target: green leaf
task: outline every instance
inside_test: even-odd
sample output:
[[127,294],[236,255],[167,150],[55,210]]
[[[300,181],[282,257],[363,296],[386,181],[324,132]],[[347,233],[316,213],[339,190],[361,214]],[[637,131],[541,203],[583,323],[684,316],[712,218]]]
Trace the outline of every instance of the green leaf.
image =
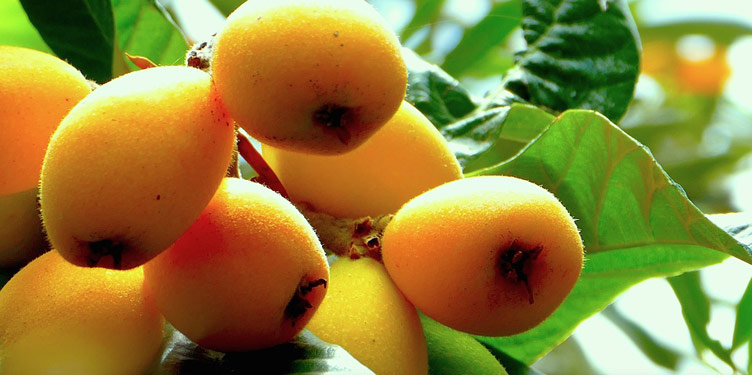
[[[522,17],[521,3],[516,0],[495,3],[487,16],[474,26],[466,30],[458,45],[447,55],[442,65],[445,71],[454,76],[459,76],[471,68],[478,62],[483,60],[492,50],[506,39],[512,31],[520,25]],[[503,73],[499,70],[498,74]]]
[[412,51],[405,48],[403,54],[408,70],[408,84],[406,96],[406,100],[412,104],[431,120],[433,124],[439,128],[447,124],[455,122],[476,109],[477,105],[469,93],[453,78],[437,66],[425,61]]
[[500,94],[495,96],[495,101],[485,102],[481,111],[476,100],[453,78],[436,65],[426,62],[409,49],[405,49],[404,53],[409,73],[406,100],[420,110],[440,131],[449,142],[450,146],[466,172],[493,165],[514,155],[526,144],[535,137],[553,120],[553,116],[535,106],[518,104],[509,106],[520,99]]
[[452,149],[466,173],[496,164],[501,160],[505,160],[513,156],[518,152],[529,142],[536,137],[554,120],[554,116],[534,106],[516,103],[510,106],[504,106],[485,111],[439,128],[442,133],[450,143]]
[[158,65],[181,65],[189,46],[185,38],[164,8],[153,0],[112,0],[115,16],[115,22],[120,50],[131,55],[146,57]]
[[165,10],[154,0],[71,0],[48,2],[21,0],[30,19],[52,50],[59,56],[65,59],[82,71],[86,77],[101,83],[136,68],[133,64],[127,65],[123,52],[146,57],[158,64],[172,65],[181,63],[188,47],[184,37]]
[[706,328],[710,320],[710,302],[707,296],[702,289],[699,272],[687,272],[687,273],[673,277],[667,279],[673,289],[682,308],[682,314],[689,330],[694,345],[699,355],[707,348],[735,371],[736,367],[731,358],[730,350],[724,348],[720,342],[711,338],[708,333]]
[[484,110],[480,111],[474,98],[453,78],[437,66],[424,61],[413,52],[405,48],[404,53],[409,73],[406,100],[414,105],[436,126],[449,142],[452,149],[466,172],[493,165],[514,155],[525,145],[534,138],[553,120],[553,116],[535,106],[519,104],[510,105],[517,98],[497,96],[500,101],[486,104]]
[[676,370],[680,357],[679,353],[662,344],[647,331],[617,310],[613,305],[609,305],[602,313],[607,318],[626,334],[644,355],[656,364],[668,369]]
[[528,48],[518,56],[517,64],[505,78],[506,88],[532,103],[560,111],[577,108],[597,110],[615,121],[621,118],[631,100],[639,70],[640,47],[636,27],[624,0],[523,0],[523,31]]
[[[718,181],[733,172],[734,166],[745,156],[749,154],[752,140],[748,132],[740,130],[750,127],[748,117],[741,113],[736,105],[721,97],[674,92],[678,88],[675,82],[663,85],[664,90],[647,90],[649,94],[642,93],[639,99],[634,101],[620,124],[628,133],[648,146],[667,172],[679,183],[698,206],[709,212],[722,212],[730,210],[729,194],[718,194]],[[723,134],[729,140],[729,144],[710,146],[715,149],[709,155],[709,134]]]
[[512,160],[472,174],[508,174],[536,182],[554,193],[576,219],[588,254],[626,249],[637,250],[653,246],[698,246],[724,252],[752,264],[752,254],[709,220],[687,199],[682,189],[667,176],[646,148],[598,113],[584,110],[570,110],[559,116],[547,131]]
[[717,214],[708,215],[709,219],[714,223],[732,236],[741,244],[746,248],[748,252],[752,253],[752,213],[744,212],[737,213]]
[[115,33],[112,8],[109,0],[82,0],[48,1],[20,0],[31,22],[35,26],[46,43],[58,56],[66,60],[79,69],[88,78],[101,83],[109,80],[113,74],[113,58],[115,43]]
[[[688,196],[693,197],[694,202],[705,210],[713,212],[729,211],[728,202],[730,197],[726,194],[719,195],[711,192],[721,179],[733,173],[734,167],[743,157],[749,154],[750,148],[741,146],[732,146],[726,151],[720,154],[707,156],[703,155],[697,155],[683,162],[670,165],[663,165],[669,175],[684,188]],[[702,144],[698,142],[697,151],[701,150]],[[688,157],[692,151],[683,154]],[[670,144],[670,142],[665,142],[663,146]]]
[[735,328],[733,333],[732,350],[736,349],[748,342],[752,339],[752,281],[751,279],[737,307]]
[[536,328],[518,335],[500,338],[478,338],[482,341],[526,363],[531,363],[567,337],[580,322],[604,308],[619,294],[631,286],[649,278],[677,274],[720,262],[730,254],[748,262],[752,261],[750,253],[730,236],[712,223],[686,198],[680,187],[672,182],[645,148],[600,114],[584,110],[572,110],[564,113],[543,133],[514,158],[497,166],[475,172],[469,175],[512,175],[537,183],[555,194],[577,221],[585,246],[587,256],[582,274],[570,295],[553,315]]
[[214,374],[218,375],[251,373],[268,374],[374,374],[339,346],[328,344],[319,339],[309,331],[305,330],[290,342],[266,349],[237,353],[223,353],[207,350],[200,347],[173,328],[169,327],[168,339],[158,368],[150,373],[157,375],[200,374]]
[[421,321],[426,339],[428,353],[429,375],[453,375],[457,374],[472,375],[507,375],[506,371],[494,356],[481,344],[469,334],[454,330],[435,321],[420,313]]
[[0,25],[0,45],[8,45],[19,46],[52,53],[49,47],[47,46],[37,30],[30,22],[19,0],[4,0],[0,2],[0,12],[3,16],[3,21]]
[[497,360],[502,364],[509,375],[546,375],[540,371],[530,367],[526,364],[507,354],[493,345],[489,345],[481,341],[480,341]]

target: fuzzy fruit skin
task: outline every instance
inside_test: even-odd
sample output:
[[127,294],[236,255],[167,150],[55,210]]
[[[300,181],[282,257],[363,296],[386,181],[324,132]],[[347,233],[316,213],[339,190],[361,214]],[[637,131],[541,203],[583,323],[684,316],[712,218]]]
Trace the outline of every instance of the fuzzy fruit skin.
[[467,375],[508,375],[508,373],[495,357],[480,343],[468,334],[451,329],[421,314],[420,318],[426,338],[428,351],[429,374],[434,375],[462,374]]
[[358,360],[376,373],[382,375],[405,374],[428,374],[428,363],[426,341],[416,309],[399,291],[390,279],[382,264],[370,258],[362,258],[355,260],[343,257],[331,264],[331,282],[327,295],[317,313],[309,323],[307,328],[324,341],[341,346]]
[[[335,154],[350,151],[362,143],[397,111],[406,92],[407,72],[398,39],[371,5],[361,0],[281,0],[277,1],[247,1],[232,13],[216,38],[212,58],[213,77],[231,116],[247,131],[261,142],[300,152],[323,154]],[[325,107],[347,109],[338,127],[327,126],[317,115]]]
[[50,137],[62,119],[74,105],[92,91],[83,75],[67,62],[46,53],[25,48],[9,46],[0,46],[0,106],[0,181],[0,196],[26,191],[37,187],[44,154]]
[[[234,138],[233,126],[214,91],[208,74],[196,69],[184,67],[157,67],[126,74],[100,87],[79,104],[68,114],[52,137],[43,165],[40,190],[42,217],[50,242],[70,262],[84,266],[98,266],[127,269],[139,266],[170,246],[198,217],[220,183],[230,162]],[[122,255],[121,264],[117,264],[115,257],[105,256],[99,261],[97,246]]]
[[[537,185],[514,177],[496,176],[481,176],[450,182],[416,197],[401,208],[385,230],[382,249],[384,264],[395,283],[410,301],[428,316],[447,326],[464,332],[489,336],[512,335],[532,328],[549,316],[563,301],[578,279],[583,263],[583,245],[574,221],[554,195]],[[502,257],[511,248],[523,249],[528,254],[536,247],[541,251],[523,267],[533,294],[532,304],[525,283],[511,280],[503,275],[500,266]]]
[[37,205],[38,190],[34,188],[29,190],[11,194],[0,197],[0,268],[8,268],[17,267],[25,264],[45,251],[48,246],[43,234],[41,221]]
[[309,203],[315,210],[337,217],[354,218],[382,215],[395,212],[407,201],[423,192],[446,182],[462,178],[461,168],[447,142],[430,121],[409,103],[403,102],[395,116],[358,148],[348,153],[333,156],[313,155],[286,150],[266,145],[262,147],[263,155],[280,179],[293,201]]
[[54,250],[40,256],[18,272],[0,291],[0,374],[144,374],[157,355],[161,346],[164,322],[153,300],[146,296],[143,289],[143,270],[139,268],[127,271],[81,268],[68,263]]
[[191,228],[167,250],[145,265],[146,285],[166,318],[177,329],[202,347],[220,351],[244,351],[274,346],[290,340],[305,326],[326,294],[326,283],[315,287],[303,295],[311,306],[300,315],[291,316],[287,307],[302,282],[328,281],[329,271],[323,249],[314,231],[300,212],[288,201],[278,194],[259,184],[235,178],[226,178],[211,201]]

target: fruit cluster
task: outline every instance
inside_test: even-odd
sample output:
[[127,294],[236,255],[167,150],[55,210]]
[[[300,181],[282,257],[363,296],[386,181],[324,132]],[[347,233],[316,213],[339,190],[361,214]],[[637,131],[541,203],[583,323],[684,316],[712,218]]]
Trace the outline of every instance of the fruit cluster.
[[[512,335],[539,324],[562,302],[577,280],[582,264],[582,244],[572,217],[553,195],[537,185],[511,177],[494,176],[465,178],[447,143],[426,117],[404,100],[407,76],[398,40],[371,6],[360,0],[313,1],[285,0],[268,2],[249,1],[233,12],[212,43],[205,71],[191,67],[153,67],[124,75],[93,89],[80,73],[58,58],[21,48],[0,46],[0,115],[4,120],[0,133],[0,231],[0,258],[0,266],[20,265],[34,259],[13,277],[0,292],[0,373],[143,373],[159,352],[165,320],[201,347],[226,352],[254,350],[287,342],[306,327],[326,341],[340,345],[378,374],[427,373],[431,369],[458,368],[441,355],[448,346],[476,352],[489,358],[482,373],[504,373],[503,369],[478,342],[455,330],[482,335]],[[283,195],[255,182],[231,177],[238,126],[262,143],[263,158],[284,187]],[[365,253],[331,245],[329,233],[343,233],[350,239],[372,233]],[[42,238],[37,212],[37,186],[46,242]],[[329,266],[324,248],[341,256]],[[251,163],[258,172],[267,166]],[[384,231],[373,222],[387,223]]]

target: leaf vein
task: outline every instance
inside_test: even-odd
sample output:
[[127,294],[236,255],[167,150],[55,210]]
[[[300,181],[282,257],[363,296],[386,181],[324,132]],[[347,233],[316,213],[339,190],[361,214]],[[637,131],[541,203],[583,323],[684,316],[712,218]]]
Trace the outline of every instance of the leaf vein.
[[[628,154],[641,148],[637,145],[631,145],[631,147],[627,149],[612,162],[612,157],[613,157],[611,148],[608,149],[608,158],[609,162],[607,166],[607,170],[602,183],[601,188],[597,195],[598,196],[596,205],[596,209],[593,218],[593,237],[597,243],[599,240],[598,232],[601,219],[603,204],[605,200],[605,196],[611,183],[612,177],[614,172],[626,157]],[[610,139],[614,131],[610,126],[606,130],[606,135],[608,139],[604,143],[609,144],[608,140]]]

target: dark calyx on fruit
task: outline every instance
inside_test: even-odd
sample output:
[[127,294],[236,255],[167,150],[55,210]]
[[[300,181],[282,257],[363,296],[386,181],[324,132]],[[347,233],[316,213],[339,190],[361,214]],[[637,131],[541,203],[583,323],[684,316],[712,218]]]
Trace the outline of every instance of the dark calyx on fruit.
[[310,281],[303,279],[297,288],[295,293],[285,308],[285,318],[291,320],[292,326],[295,326],[297,322],[313,305],[306,299],[306,295],[310,293],[315,288],[320,286],[327,287],[327,280],[323,279],[319,279],[312,281]]
[[524,283],[528,295],[528,299],[530,304],[534,303],[533,291],[529,283],[529,276],[531,265],[537,258],[543,249],[540,245],[532,246],[527,246],[514,239],[509,245],[500,251],[497,264],[502,277],[507,280],[516,283]]
[[332,130],[343,144],[348,144],[351,137],[346,125],[347,121],[346,117],[351,110],[351,108],[337,105],[335,104],[326,104],[313,113],[313,122],[318,125],[328,129]]
[[121,269],[122,265],[122,254],[125,249],[125,246],[122,242],[110,239],[95,241],[85,242],[89,249],[88,257],[87,258],[89,267],[101,266],[100,262],[104,257],[111,256],[112,258],[112,268],[117,269]]

